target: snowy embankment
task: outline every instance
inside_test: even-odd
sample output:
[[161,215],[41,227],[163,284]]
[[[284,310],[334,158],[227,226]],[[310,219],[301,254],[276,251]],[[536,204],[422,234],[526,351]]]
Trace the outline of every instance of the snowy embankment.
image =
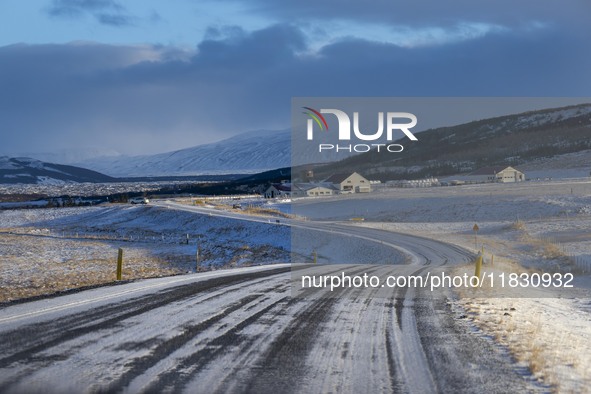
[[[591,258],[591,184],[585,180],[551,182],[529,182],[517,185],[473,185],[424,189],[388,189],[366,196],[348,196],[339,200],[298,201],[293,209],[296,214],[341,220],[362,216],[366,220],[358,225],[411,234],[456,244],[471,250],[479,250],[484,246],[486,259],[485,270],[490,270],[490,255],[494,254],[494,270],[506,272],[573,272],[577,287],[587,292],[581,297],[559,298],[550,293],[541,293],[536,298],[520,296],[516,298],[499,297],[492,293],[474,298],[465,293],[459,294],[453,303],[457,318],[466,319],[474,325],[477,335],[492,336],[499,345],[507,347],[518,362],[531,370],[533,374],[560,392],[588,392],[591,385],[591,301],[589,297]],[[473,265],[456,268],[456,273],[474,272]],[[480,229],[476,238],[473,227],[476,222]]]
[[[289,260],[290,235],[287,227],[268,223],[242,222],[227,218],[210,216],[149,206],[112,205],[103,207],[21,210],[0,212],[0,263],[3,274],[0,280],[0,301],[54,292],[89,285],[112,282],[115,278],[115,268],[118,248],[124,248],[123,280],[176,274],[203,270],[284,262]],[[202,251],[198,264],[196,255],[198,247]]]
[[0,211],[0,264],[3,274],[0,280],[0,302],[98,284],[110,283],[115,280],[118,248],[124,249],[123,280],[179,274],[198,271],[295,261],[300,262],[337,262],[391,264],[403,259],[388,246],[357,237],[346,237],[326,231],[312,231],[300,229],[294,233],[283,218],[245,215],[226,211],[178,204],[137,206],[115,204],[96,207]]

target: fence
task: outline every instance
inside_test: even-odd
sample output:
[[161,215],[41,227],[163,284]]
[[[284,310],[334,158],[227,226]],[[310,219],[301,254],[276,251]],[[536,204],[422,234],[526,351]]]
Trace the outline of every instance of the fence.
[[203,235],[199,234],[174,233],[156,234],[129,233],[121,234],[114,232],[103,233],[101,232],[75,231],[68,231],[45,229],[12,229],[9,231],[4,231],[5,234],[25,235],[52,238],[67,239],[96,240],[123,242],[157,243],[164,244],[197,244],[199,238],[203,238]]
[[556,238],[550,237],[541,238],[542,243],[550,244],[554,246],[575,266],[584,273],[591,273],[591,255],[587,254],[581,254],[577,253],[571,249],[563,243],[559,242]]

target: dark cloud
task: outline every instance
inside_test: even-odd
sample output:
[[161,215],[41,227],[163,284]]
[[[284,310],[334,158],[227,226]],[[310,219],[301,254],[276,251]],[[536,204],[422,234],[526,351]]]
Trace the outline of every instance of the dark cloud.
[[436,46],[408,48],[356,39],[342,40],[311,53],[306,38],[299,28],[289,24],[280,24],[249,33],[239,29],[212,32],[197,47],[193,54],[166,47],[132,47],[84,44],[11,46],[0,48],[0,126],[3,131],[3,149],[32,151],[87,145],[136,153],[146,150],[153,152],[193,145],[247,130],[265,128],[283,128],[289,125],[290,99],[294,96],[586,96],[591,89],[591,80],[587,77],[591,64],[591,57],[586,40],[558,29],[549,28],[535,33],[498,32],[476,39]]
[[112,0],[54,0],[48,10],[48,13],[54,16],[63,16],[78,15],[85,12],[95,12],[107,10],[123,11],[125,9],[116,2]]
[[305,21],[314,20],[321,24],[340,19],[358,22],[362,21],[383,23],[396,25],[429,26],[449,26],[462,22],[481,22],[512,26],[521,26],[525,23],[553,21],[569,26],[587,26],[588,16],[591,12],[591,3],[586,0],[567,0],[559,2],[552,0],[448,0],[444,1],[422,0],[405,1],[383,0],[281,0],[219,0],[231,3],[237,3],[253,13],[265,15],[291,22],[295,20]]
[[149,17],[149,21],[154,24],[156,24],[160,23],[164,21],[164,18],[161,16],[162,15],[155,10],[152,10]]
[[268,68],[277,62],[285,61],[294,57],[294,53],[305,49],[305,38],[299,30],[289,25],[277,25],[248,34],[241,30],[233,29],[233,33],[228,37],[220,39],[206,39],[198,45],[198,53],[194,58],[195,65],[204,69],[210,68],[236,69],[237,64],[244,71],[253,67]]
[[118,27],[133,25],[133,18],[122,5],[113,0],[53,0],[47,11],[50,16],[57,17],[78,17],[90,14],[101,24]]
[[107,14],[101,13],[96,15],[97,20],[102,24],[107,25],[118,27],[131,25],[133,20],[129,16],[116,14]]

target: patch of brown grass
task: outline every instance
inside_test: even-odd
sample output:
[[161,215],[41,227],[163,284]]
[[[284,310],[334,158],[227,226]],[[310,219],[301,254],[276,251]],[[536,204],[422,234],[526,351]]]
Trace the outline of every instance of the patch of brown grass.
[[[33,272],[23,273],[27,279],[11,280],[4,280],[0,290],[0,303],[19,299],[51,294],[63,291],[90,286],[112,283],[116,281],[116,263],[112,261],[94,261],[81,261],[60,263],[59,271],[49,264],[45,267],[39,267]],[[141,279],[174,275],[180,273],[178,268],[172,267],[165,262],[157,259],[149,262],[125,260],[122,272],[122,280],[128,280]]]
[[280,217],[287,218],[291,218],[292,216],[276,209],[257,207],[246,207],[248,208],[243,208],[242,211],[248,214],[257,215],[264,215]]
[[513,230],[522,231],[524,232],[527,231],[527,227],[524,221],[520,220],[518,220],[509,225],[509,229]]

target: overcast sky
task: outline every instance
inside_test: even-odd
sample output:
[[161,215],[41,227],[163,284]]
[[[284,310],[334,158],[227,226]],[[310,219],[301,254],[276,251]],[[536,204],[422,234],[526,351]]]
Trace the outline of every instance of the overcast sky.
[[590,0],[423,0],[405,1],[383,0],[39,0],[0,0],[0,154],[90,148],[132,154],[161,152],[219,140],[240,132],[258,129],[285,129],[290,123],[290,98],[294,96],[589,96],[591,91]]

